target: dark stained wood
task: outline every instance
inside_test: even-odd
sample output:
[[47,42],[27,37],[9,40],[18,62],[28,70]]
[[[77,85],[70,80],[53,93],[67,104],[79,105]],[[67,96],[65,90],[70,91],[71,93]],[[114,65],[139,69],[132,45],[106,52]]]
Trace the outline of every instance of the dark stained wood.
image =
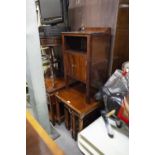
[[56,91],[65,87],[65,81],[63,77],[61,78],[62,77],[58,78],[55,78],[54,87],[53,89],[52,86],[52,79],[50,78],[45,78],[45,85],[47,93],[50,93],[48,94],[53,93]]
[[72,136],[76,141],[77,133],[76,120],[76,116],[72,111],[71,120],[71,126],[72,124],[71,129]]
[[113,51],[113,57],[112,72],[116,71],[114,70],[120,68],[121,70],[122,63],[126,61],[129,61],[129,1],[127,0],[121,0],[119,4],[118,10],[117,23],[116,28],[116,32],[114,44]]
[[80,132],[83,128],[83,119],[79,119],[79,130]]
[[55,125],[56,121],[56,107],[55,103],[56,105],[55,97],[56,96],[47,94],[48,99],[49,103],[48,106],[49,104],[49,109],[48,110],[49,114],[49,118],[53,125]]
[[66,107],[64,108],[65,118],[65,125],[68,130],[69,130],[71,126],[70,125],[70,114]]
[[87,37],[87,35],[100,35],[105,34],[103,35],[108,34],[108,36],[111,32],[111,28],[107,27],[85,27],[84,30],[78,31],[63,32],[61,33],[64,34],[66,35],[64,36],[71,36],[69,37],[73,36],[77,37],[77,36],[81,37],[79,36],[83,37]]
[[90,87],[92,86],[98,88],[102,86],[107,79],[108,75],[108,70],[110,58],[110,49],[111,29],[109,28],[98,28],[100,27],[93,28],[89,27],[84,30],[85,31],[67,32],[63,32],[62,35],[62,43],[64,62],[65,79],[67,86],[68,84],[70,79],[74,79],[78,81],[80,81],[86,84],[86,97],[89,102],[90,96]]
[[53,125],[55,125],[56,122],[60,124],[64,119],[64,107],[62,103],[57,100],[54,94],[49,94],[49,100],[50,104],[49,102],[51,108],[50,109],[51,120]]
[[55,84],[53,89],[52,86],[52,79],[50,78],[45,78],[45,85],[48,99],[49,103],[49,114],[51,119],[50,119],[53,125],[55,125],[56,121],[57,122],[61,123],[62,122],[64,118],[64,113],[63,115],[62,110],[60,110],[62,105],[59,104],[61,103],[56,104],[57,100],[55,98],[54,93],[59,90],[64,88],[65,87],[65,83],[64,78],[55,78]]
[[93,121],[100,115],[99,110],[101,106],[101,104],[91,99],[89,103],[86,100],[86,92],[84,88],[84,85],[80,84],[76,84],[71,87],[66,88],[61,90],[58,91],[60,92],[55,93],[56,98],[64,104],[65,109],[65,122],[66,128],[71,130],[71,135],[76,141],[78,132],[88,125]]
[[106,81],[108,77],[109,66],[110,62],[110,49],[111,43],[110,45],[111,39],[107,34],[107,36],[103,36],[97,37],[99,36],[94,36],[92,39],[92,51],[96,51],[94,52],[92,52],[92,56],[91,70],[91,74],[90,76],[92,80],[91,79],[91,83],[93,86],[97,86],[97,88],[100,88]]
[[60,46],[61,42],[61,37],[50,37],[52,38],[48,37],[43,37],[45,38],[40,38],[40,42],[43,47],[46,46],[44,47],[53,46]]
[[27,112],[26,117],[26,154],[29,155],[61,155],[65,154],[63,152],[57,145],[48,135],[46,132],[39,124],[31,115],[31,114]]
[[80,84],[77,84],[77,85],[64,89],[61,90],[55,94],[55,96],[69,107],[75,111],[76,111],[76,112],[80,117],[84,117],[89,113],[99,106],[99,103],[93,99],[91,97],[90,102],[90,103],[87,102],[86,97],[86,92],[84,86]]
[[63,118],[64,118],[64,113],[61,112],[62,107],[61,109],[61,103],[56,100],[56,119],[59,124],[61,123]]
[[92,39],[92,36],[89,35],[87,38],[87,54],[86,69],[86,97],[87,101],[91,102],[90,101],[90,99],[91,93],[90,95],[91,80],[92,63],[93,63],[92,60],[91,55],[92,57],[92,41],[91,43]]
[[65,52],[64,57],[65,62],[66,66],[66,74],[69,76],[73,77],[73,78],[78,80],[82,82],[86,82],[86,66],[85,68],[86,64],[86,54],[82,54],[79,52]]

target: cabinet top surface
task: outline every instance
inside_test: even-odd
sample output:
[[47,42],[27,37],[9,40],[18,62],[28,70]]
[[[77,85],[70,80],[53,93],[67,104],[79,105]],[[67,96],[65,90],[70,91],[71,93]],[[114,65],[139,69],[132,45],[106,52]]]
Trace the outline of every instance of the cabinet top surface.
[[80,31],[72,31],[70,32],[62,32],[62,35],[70,35],[74,36],[81,35],[97,35],[106,34],[110,34],[106,32],[94,32]]
[[85,30],[81,31],[74,31],[66,32],[62,32],[62,35],[74,35],[72,36],[77,35],[91,35],[106,34],[110,34],[111,32],[111,28],[107,28],[109,27],[105,28],[86,28]]

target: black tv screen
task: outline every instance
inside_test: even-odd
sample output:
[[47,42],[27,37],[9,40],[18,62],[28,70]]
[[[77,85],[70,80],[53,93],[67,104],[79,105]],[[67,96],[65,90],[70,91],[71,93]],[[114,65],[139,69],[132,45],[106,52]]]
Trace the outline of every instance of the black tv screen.
[[41,20],[43,24],[55,24],[63,21],[63,6],[62,2],[63,4],[62,0],[39,0],[40,11],[41,15]]

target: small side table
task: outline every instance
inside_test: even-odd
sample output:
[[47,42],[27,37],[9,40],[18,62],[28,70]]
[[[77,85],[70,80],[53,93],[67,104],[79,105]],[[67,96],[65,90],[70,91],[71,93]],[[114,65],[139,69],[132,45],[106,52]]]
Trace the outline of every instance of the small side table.
[[72,138],[73,137],[76,141],[78,132],[95,120],[97,118],[100,116],[100,112],[99,112],[101,105],[101,104],[93,100],[91,100],[89,104],[86,100],[86,94],[84,89],[80,88],[81,87],[78,83],[78,85],[71,87],[63,89],[55,93],[56,100],[57,100],[56,104],[60,103],[60,102],[64,104],[65,118],[65,124],[67,129],[71,131]]

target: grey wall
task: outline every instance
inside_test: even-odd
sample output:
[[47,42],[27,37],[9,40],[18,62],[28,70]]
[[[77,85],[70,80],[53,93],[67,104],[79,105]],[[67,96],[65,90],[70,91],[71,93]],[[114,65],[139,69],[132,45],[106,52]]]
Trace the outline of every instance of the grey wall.
[[115,27],[116,19],[117,15],[118,3],[120,1],[116,0],[70,0],[69,13],[69,17],[71,28],[72,30],[76,30],[82,25],[92,27],[99,27],[108,26],[112,28],[112,31],[114,31]]
[[41,56],[40,46],[39,35],[37,24],[37,17],[35,9],[35,4],[33,0],[27,0],[26,3],[26,60],[27,58],[26,65],[26,80],[27,80],[30,93],[30,101],[32,105],[32,109],[34,113],[35,117],[46,131],[47,131],[47,133],[51,134],[51,130],[50,125],[48,114],[47,103],[45,88],[43,73],[42,63]]
[[[119,2],[119,0],[69,0],[70,4],[69,9],[69,20],[71,28],[71,30],[78,30],[81,26],[90,27],[111,27],[112,32],[112,36],[111,55],[110,66],[113,64],[112,63],[112,50],[114,43],[115,33],[116,29],[117,17]],[[109,74],[111,74],[111,66],[109,70]]]

